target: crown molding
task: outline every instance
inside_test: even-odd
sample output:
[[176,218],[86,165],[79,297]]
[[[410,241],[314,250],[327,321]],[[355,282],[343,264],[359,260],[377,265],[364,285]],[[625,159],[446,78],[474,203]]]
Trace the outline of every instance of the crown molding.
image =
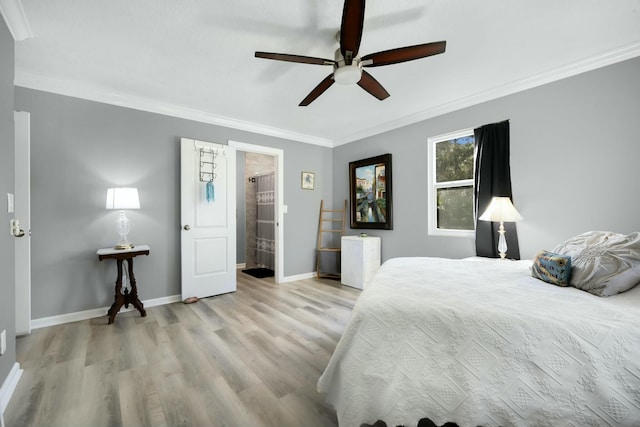
[[0,0],[0,13],[3,17],[7,26],[15,41],[20,41],[34,37],[20,0]]
[[455,111],[550,83],[600,68],[640,56],[640,40],[620,48],[606,52],[600,55],[588,58],[526,78],[507,83],[470,96],[457,99],[411,115],[338,138],[334,139],[334,147],[342,145],[376,135]]
[[[254,133],[332,148],[406,126],[438,116],[560,80],[640,56],[640,40],[625,46],[526,78],[510,82],[472,95],[447,102],[402,118],[339,137],[333,140],[213,114],[177,105],[159,102],[155,100],[124,94],[115,93],[103,87],[76,83],[18,69],[15,72],[15,85],[28,88],[134,109],[196,121]],[[4,2],[18,0],[0,0],[0,4]]]
[[14,82],[16,86],[48,92],[102,103],[154,113],[205,123],[221,126],[244,131],[331,148],[334,144],[331,140],[278,128],[209,113],[203,111],[161,102],[152,99],[121,93],[116,93],[100,86],[84,84],[56,78],[16,68]]

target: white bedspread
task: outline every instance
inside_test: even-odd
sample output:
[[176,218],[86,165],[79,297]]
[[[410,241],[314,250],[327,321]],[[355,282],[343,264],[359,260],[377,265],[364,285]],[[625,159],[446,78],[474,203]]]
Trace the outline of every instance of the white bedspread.
[[349,323],[318,385],[318,389],[336,409],[340,427],[355,427],[381,419],[389,426],[415,426],[420,418],[428,417],[440,425],[447,421],[457,422],[460,426],[640,426],[640,286],[617,296],[602,298],[571,288],[560,288],[530,277],[530,261],[509,261],[481,259],[457,260],[437,258],[397,258],[385,262],[358,299]]

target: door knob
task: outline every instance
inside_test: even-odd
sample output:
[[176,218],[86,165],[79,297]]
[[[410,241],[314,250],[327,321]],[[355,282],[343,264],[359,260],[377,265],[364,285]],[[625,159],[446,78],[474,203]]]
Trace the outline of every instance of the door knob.
[[190,230],[191,226],[190,228],[190,225],[187,224],[186,226],[185,224],[184,228],[183,226],[184,230],[188,230],[186,231]]
[[10,233],[15,237],[23,237],[25,234],[24,230],[20,228],[19,220],[13,219],[15,220],[11,220],[11,228]]

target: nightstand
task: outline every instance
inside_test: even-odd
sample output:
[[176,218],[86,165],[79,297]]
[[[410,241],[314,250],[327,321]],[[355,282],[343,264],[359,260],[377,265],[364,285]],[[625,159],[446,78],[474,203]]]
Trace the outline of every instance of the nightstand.
[[[130,249],[121,249],[107,248],[99,249],[97,252],[100,262],[104,259],[115,259],[117,262],[117,277],[115,287],[115,291],[114,302],[108,311],[109,320],[109,324],[114,323],[115,317],[123,304],[127,309],[130,303],[139,311],[142,317],[146,317],[146,312],[142,303],[138,298],[136,281],[133,270],[133,258],[139,255],[149,255],[150,249],[148,245],[138,245]],[[123,267],[123,261],[127,260],[127,266],[129,282],[131,286],[131,290],[126,289],[122,291]]]
[[377,237],[343,236],[341,240],[341,283],[358,289],[363,289],[373,276],[380,266],[381,250],[381,238]]

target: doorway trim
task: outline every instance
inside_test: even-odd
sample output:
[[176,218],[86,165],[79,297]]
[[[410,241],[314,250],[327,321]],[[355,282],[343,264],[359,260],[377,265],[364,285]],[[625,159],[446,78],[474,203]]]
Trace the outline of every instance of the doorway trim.
[[31,230],[31,193],[30,172],[31,162],[30,158],[31,144],[30,113],[22,111],[14,111],[14,118],[15,128],[14,135],[14,182],[15,204],[12,215],[15,219],[19,220],[24,231],[23,237],[14,240],[15,261],[14,265],[15,281],[15,328],[17,336],[29,334],[31,330]]
[[270,147],[251,144],[230,140],[228,140],[229,147],[239,151],[271,155],[276,157],[276,179],[275,204],[276,230],[275,237],[276,235],[275,272],[275,282],[280,283],[284,282],[284,221],[285,207],[283,203],[284,195],[284,150]]

